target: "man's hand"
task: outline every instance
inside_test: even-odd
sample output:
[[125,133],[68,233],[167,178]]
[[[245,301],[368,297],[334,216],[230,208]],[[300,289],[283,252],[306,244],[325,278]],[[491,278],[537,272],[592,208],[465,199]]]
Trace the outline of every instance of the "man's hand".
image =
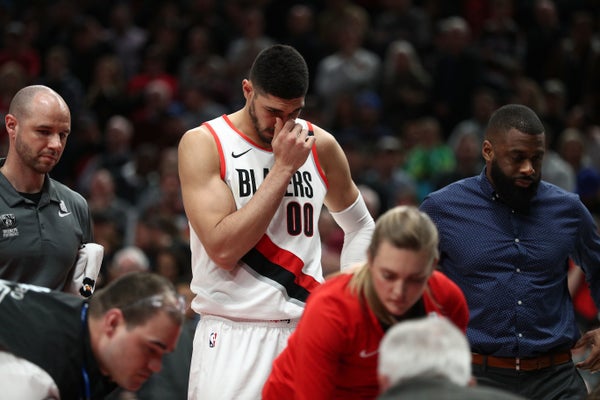
[[277,118],[274,131],[274,135],[272,143],[273,152],[275,157],[275,164],[291,168],[291,173],[297,171],[305,162],[316,139],[313,135],[309,135],[308,129],[303,129],[301,125],[297,123],[293,120],[289,120],[284,123],[280,118]]
[[594,373],[600,370],[600,328],[586,332],[575,345],[573,349],[574,350],[580,349],[588,347],[590,349],[590,353],[588,357],[584,360],[576,364],[576,367],[582,369],[589,370]]

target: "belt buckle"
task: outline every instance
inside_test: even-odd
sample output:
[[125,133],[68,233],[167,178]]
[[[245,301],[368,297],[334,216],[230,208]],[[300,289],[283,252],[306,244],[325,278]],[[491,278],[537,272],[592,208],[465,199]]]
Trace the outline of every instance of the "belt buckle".
[[516,371],[520,371],[520,358],[518,357],[516,358],[515,359],[515,367]]

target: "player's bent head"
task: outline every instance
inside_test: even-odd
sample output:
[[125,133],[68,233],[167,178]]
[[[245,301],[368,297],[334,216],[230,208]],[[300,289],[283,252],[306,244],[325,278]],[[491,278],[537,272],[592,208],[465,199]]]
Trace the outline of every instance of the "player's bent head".
[[297,50],[290,46],[286,45],[276,44],[265,49],[259,53],[252,66],[250,71],[249,78],[253,85],[254,89],[263,94],[267,94],[287,100],[304,97],[308,91],[309,79],[309,74],[307,65],[303,57]]

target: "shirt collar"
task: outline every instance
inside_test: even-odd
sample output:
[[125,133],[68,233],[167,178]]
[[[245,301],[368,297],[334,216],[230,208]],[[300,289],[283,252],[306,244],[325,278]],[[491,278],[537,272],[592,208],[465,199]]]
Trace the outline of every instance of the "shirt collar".
[[480,174],[477,179],[480,187],[485,197],[491,200],[495,201],[499,199],[499,198],[492,184],[489,180],[486,174],[486,166],[484,166]]
[[[0,196],[2,197],[9,207],[14,207],[21,203],[29,202],[24,197],[19,194],[5,176],[0,172]],[[42,190],[42,195],[39,204],[40,207],[46,205],[50,202],[60,202],[54,182],[50,178],[48,174],[46,174]],[[4,165],[6,158],[0,158],[0,167]]]

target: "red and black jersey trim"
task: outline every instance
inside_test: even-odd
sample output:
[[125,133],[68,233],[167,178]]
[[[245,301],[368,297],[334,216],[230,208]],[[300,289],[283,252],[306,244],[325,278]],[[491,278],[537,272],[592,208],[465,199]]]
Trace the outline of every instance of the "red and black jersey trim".
[[321,284],[311,276],[303,273],[302,269],[304,265],[303,261],[294,254],[275,245],[266,234],[264,235],[254,248],[249,251],[246,255],[242,257],[242,261],[259,274],[278,283],[285,289],[288,296],[305,303],[311,291]]

